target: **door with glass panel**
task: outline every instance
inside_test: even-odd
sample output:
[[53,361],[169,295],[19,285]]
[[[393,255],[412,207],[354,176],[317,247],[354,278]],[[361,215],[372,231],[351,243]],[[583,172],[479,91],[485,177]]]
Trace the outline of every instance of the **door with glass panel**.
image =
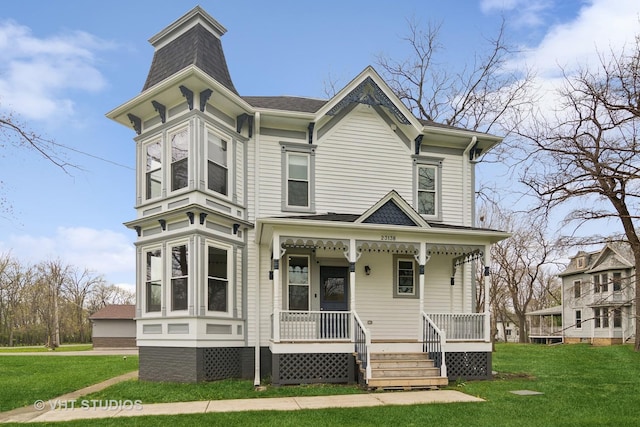
[[321,315],[321,337],[331,339],[345,339],[349,337],[348,293],[349,283],[349,274],[348,267],[320,266],[320,309],[323,313]]

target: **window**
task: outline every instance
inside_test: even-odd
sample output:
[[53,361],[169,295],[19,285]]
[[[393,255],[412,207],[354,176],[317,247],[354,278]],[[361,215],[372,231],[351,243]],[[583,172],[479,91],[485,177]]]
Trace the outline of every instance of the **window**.
[[228,265],[227,250],[209,246],[208,251],[208,310],[213,311],[224,312],[228,312]]
[[609,274],[605,273],[601,275],[601,292],[608,292],[608,275]]
[[577,258],[576,259],[576,267],[580,269],[585,267],[585,258],[583,257],[579,257]]
[[188,157],[189,135],[188,128],[184,128],[176,132],[169,134],[169,138],[171,147],[171,192],[188,186]]
[[582,321],[581,316],[581,310],[576,310],[575,313],[575,326],[577,329],[581,329],[581,325]]
[[594,327],[597,328],[608,328],[609,326],[608,309],[606,308],[594,308]]
[[309,311],[309,256],[292,256],[288,258],[288,304],[289,310]]
[[622,290],[622,276],[620,272],[614,272],[613,275],[612,282],[613,286],[613,290],[614,292],[618,292]]
[[156,141],[147,145],[145,149],[146,153],[146,175],[145,179],[146,183],[145,199],[150,199],[160,197],[162,189],[162,145],[160,141]]
[[282,167],[282,210],[293,212],[313,212],[315,208],[315,189],[314,184],[315,174],[315,150],[316,146],[311,144],[305,144],[281,142],[282,158],[281,157]]
[[417,273],[415,259],[408,257],[394,256],[394,298],[418,298],[417,285]]
[[186,245],[179,245],[171,248],[171,280],[172,310],[186,310],[188,302],[188,251]]
[[146,301],[146,312],[157,312],[161,311],[162,295],[162,270],[163,268],[160,248],[146,252],[146,279],[145,283]]
[[613,310],[613,327],[618,328],[622,327],[622,310],[621,308],[617,308]]
[[418,213],[426,215],[436,215],[436,168],[433,166],[418,166]]
[[308,207],[310,203],[309,196],[309,157],[307,154],[289,153],[287,157],[288,161],[287,170],[287,206]]
[[415,173],[414,182],[415,209],[422,215],[431,217],[435,219],[441,219],[441,193],[442,171],[442,165],[443,159],[414,156]]
[[600,276],[598,275],[594,275],[593,277],[594,289],[594,293],[599,293],[601,288],[600,283]]
[[207,145],[208,159],[207,170],[208,176],[207,183],[208,189],[224,195],[228,195],[228,181],[229,177],[228,164],[228,142],[210,131],[207,131]]
[[576,298],[580,298],[581,296],[581,281],[577,280],[579,281],[574,281],[574,297]]

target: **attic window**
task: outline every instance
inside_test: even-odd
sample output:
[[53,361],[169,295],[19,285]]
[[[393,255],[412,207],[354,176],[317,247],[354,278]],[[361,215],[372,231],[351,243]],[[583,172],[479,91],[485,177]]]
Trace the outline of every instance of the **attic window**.
[[576,260],[576,267],[579,268],[585,268],[585,258],[583,257],[578,257]]

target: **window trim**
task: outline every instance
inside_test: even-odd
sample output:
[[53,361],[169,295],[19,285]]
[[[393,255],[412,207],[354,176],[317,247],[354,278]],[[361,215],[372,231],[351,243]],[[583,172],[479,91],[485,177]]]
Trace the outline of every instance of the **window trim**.
[[581,256],[576,258],[576,268],[580,269],[585,268],[585,261],[586,261],[584,256]]
[[[414,257],[400,254],[394,254],[393,257],[393,298],[404,299],[419,299],[419,275],[418,266],[416,261]],[[408,261],[412,262],[413,274],[413,279],[414,291],[412,294],[402,293],[398,292],[399,284],[399,261]]]
[[[612,286],[612,291],[615,292],[621,292],[623,291],[622,282],[623,284],[623,279],[622,272],[616,271],[617,272],[612,272],[612,280],[611,278]],[[617,287],[618,289],[615,288]]]
[[573,282],[574,298],[580,298],[582,291],[581,293],[582,280],[575,280]]
[[[415,155],[413,157],[413,191],[414,199],[413,208],[424,218],[436,221],[442,221],[442,171],[444,159],[442,158],[430,157]],[[434,187],[435,195],[435,212],[433,215],[420,213],[419,208],[419,169],[422,167],[435,167],[435,183]]]
[[[306,144],[287,142],[281,141],[281,189],[281,210],[284,212],[292,212],[315,213],[315,151],[317,146],[313,144]],[[308,206],[297,206],[288,204],[289,162],[289,154],[304,154],[308,156]]]
[[581,310],[576,310],[575,313],[575,328],[578,329],[582,329],[582,315]]

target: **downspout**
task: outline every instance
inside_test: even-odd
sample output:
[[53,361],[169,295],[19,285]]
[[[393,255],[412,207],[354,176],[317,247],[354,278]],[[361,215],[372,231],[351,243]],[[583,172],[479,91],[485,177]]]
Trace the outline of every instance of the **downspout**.
[[[260,352],[261,331],[260,326],[261,323],[260,302],[260,246],[257,238],[253,240],[256,241],[255,254],[257,258],[257,268],[255,274],[255,288],[254,295],[256,299],[255,307],[255,326],[254,373],[254,387],[260,387],[261,375],[260,367],[261,363]],[[254,222],[259,218],[259,186],[260,182],[259,178],[260,174],[259,154],[260,124],[260,112],[255,112],[254,135],[254,199],[253,203],[254,215]]]
[[[470,224],[468,216],[469,214],[469,205],[468,201],[469,187],[470,186],[468,182],[469,166],[471,162],[469,155],[470,151],[477,142],[477,137],[473,136],[469,144],[463,153],[463,168],[462,172],[463,190],[463,226],[472,226],[475,224]],[[473,194],[472,197],[476,197]]]

